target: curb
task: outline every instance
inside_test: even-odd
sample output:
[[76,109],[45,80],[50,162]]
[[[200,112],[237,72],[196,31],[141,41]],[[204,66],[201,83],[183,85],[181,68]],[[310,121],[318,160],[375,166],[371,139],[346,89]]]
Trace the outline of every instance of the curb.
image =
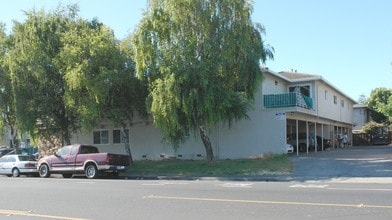
[[261,175],[247,176],[242,176],[218,175],[214,176],[194,175],[137,175],[133,174],[129,175],[125,174],[126,175],[120,175],[121,178],[128,180],[156,180],[191,181],[233,181],[256,182],[323,182],[346,183],[367,183],[372,184],[377,183],[388,184],[392,184],[392,177],[304,177],[282,176],[265,176]]
[[201,175],[147,175],[140,175],[130,174],[132,175],[130,175],[124,174],[119,176],[125,178],[123,179],[136,180],[174,180],[197,181],[201,181],[205,180],[208,181],[250,181],[271,182],[286,182],[291,180],[292,178],[291,177],[271,176],[242,176],[220,175],[209,176]]

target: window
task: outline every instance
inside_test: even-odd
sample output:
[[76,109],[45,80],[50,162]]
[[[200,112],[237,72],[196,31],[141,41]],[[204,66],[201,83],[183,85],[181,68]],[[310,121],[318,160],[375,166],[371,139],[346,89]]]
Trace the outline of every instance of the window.
[[326,89],[325,91],[325,100],[327,100],[328,95],[328,91]]
[[334,104],[337,104],[337,97],[338,96],[334,95]]
[[32,155],[18,155],[18,160],[21,161],[35,161],[37,160],[33,157],[30,156]]
[[64,147],[57,151],[57,155],[60,156],[64,156],[68,154],[69,147],[67,146]]
[[344,100],[341,100],[341,107],[344,107]]
[[[120,143],[124,143],[124,139],[122,133],[121,135],[121,130],[113,130],[113,143],[116,144]],[[124,129],[124,134],[127,141],[129,141],[129,129]]]
[[309,97],[310,97],[310,86],[292,86],[294,87],[289,87],[289,92],[292,93],[301,93],[301,94],[306,96]]
[[93,143],[96,144],[108,144],[109,142],[108,134],[108,130],[103,130],[99,131],[93,131]]
[[78,147],[76,146],[72,146],[70,155],[75,155],[78,149]]
[[99,153],[97,148],[92,146],[84,145],[82,146],[80,146],[80,154],[86,154],[95,153]]
[[15,157],[8,157],[7,163],[8,162],[16,162],[16,161]]

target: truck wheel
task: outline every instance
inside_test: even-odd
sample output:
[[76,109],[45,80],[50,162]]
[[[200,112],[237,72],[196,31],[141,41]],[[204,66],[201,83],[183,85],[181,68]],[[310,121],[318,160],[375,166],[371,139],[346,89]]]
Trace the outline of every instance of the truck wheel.
[[85,169],[85,173],[87,178],[90,179],[95,179],[98,175],[98,170],[94,164],[88,164]]
[[20,176],[20,172],[18,168],[14,168],[12,171],[12,176],[15,177],[19,177]]
[[40,166],[39,169],[39,176],[43,178],[48,178],[50,176],[49,169],[48,165],[44,164]]

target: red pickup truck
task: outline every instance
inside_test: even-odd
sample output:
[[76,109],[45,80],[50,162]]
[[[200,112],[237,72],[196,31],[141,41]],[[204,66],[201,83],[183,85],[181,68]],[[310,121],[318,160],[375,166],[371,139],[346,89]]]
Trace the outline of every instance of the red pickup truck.
[[126,171],[129,165],[130,157],[126,155],[107,153],[99,153],[97,147],[89,145],[81,145],[77,144],[75,145],[71,145],[65,146],[60,149],[53,155],[41,158],[38,162],[38,171],[40,176],[45,178],[50,176],[51,173],[56,174],[62,174],[64,178],[70,178],[74,174],[85,174],[87,178],[92,179],[98,177],[99,174],[106,174],[114,176],[118,176],[119,172]]

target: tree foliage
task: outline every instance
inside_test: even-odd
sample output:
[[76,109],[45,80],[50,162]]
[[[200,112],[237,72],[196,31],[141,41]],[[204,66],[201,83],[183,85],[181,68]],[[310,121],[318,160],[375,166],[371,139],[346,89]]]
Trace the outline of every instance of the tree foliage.
[[22,23],[16,22],[13,29],[12,38],[13,45],[9,53],[10,67],[10,79],[15,102],[15,113],[19,127],[24,131],[36,136],[56,137],[64,143],[69,144],[72,133],[81,129],[90,130],[103,119],[108,119],[118,124],[131,123],[135,110],[143,117],[146,117],[145,101],[146,89],[142,82],[136,77],[134,63],[131,58],[132,46],[125,44],[121,45],[115,38],[112,30],[97,20],[88,21],[78,17],[78,5],[69,5],[65,7],[60,6],[53,12],[47,13],[43,10],[26,12],[27,19]]
[[37,134],[55,136],[69,144],[70,132],[77,130],[77,123],[75,114],[68,109],[64,102],[64,95],[66,87],[63,77],[64,76],[58,63],[59,55],[63,46],[62,39],[63,35],[69,31],[70,25],[75,20],[75,14],[78,9],[76,5],[72,5],[66,10],[59,8],[54,12],[46,14],[44,10],[36,11],[34,10],[25,12],[27,18],[24,23],[15,22],[12,34],[14,45],[10,52],[11,66],[11,77],[16,103],[16,115],[18,119],[18,126],[24,131],[28,132],[33,136]]
[[273,58],[273,48],[268,47],[263,41],[264,27],[251,21],[252,4],[245,0],[187,0],[183,1],[169,0],[152,0],[139,25],[134,37],[136,68],[138,75],[148,83],[149,88],[150,110],[154,118],[154,122],[162,131],[166,139],[176,147],[189,135],[190,131],[199,132],[206,150],[208,164],[214,160],[211,144],[207,134],[208,129],[220,122],[228,122],[229,126],[233,122],[247,117],[247,113],[251,106],[259,84],[263,78],[259,66],[261,62],[265,62],[267,58]]
[[368,97],[367,97],[363,94],[361,94],[358,99],[359,100],[357,100],[359,104],[365,104],[368,99]]
[[12,88],[9,71],[9,59],[7,59],[7,55],[9,50],[11,46],[10,37],[6,35],[5,30],[5,26],[0,23],[0,110],[1,118],[0,122],[1,132],[0,131],[1,137],[9,128],[11,136],[11,144],[10,142],[11,147],[15,147],[18,131],[16,123],[16,119],[14,105],[15,104],[12,91]]
[[375,122],[376,121],[371,121],[369,122],[362,127],[361,132],[363,133],[372,134],[378,129],[376,128],[381,128],[385,126],[384,124]]
[[133,113],[137,111],[143,116],[146,115],[144,100],[142,83],[136,77],[133,63],[128,52],[129,46],[126,45],[120,46],[114,37],[113,31],[96,20],[89,22],[82,20],[76,22],[73,28],[64,35],[63,40],[64,47],[60,54],[59,62],[61,62],[62,70],[67,87],[65,94],[65,103],[71,110],[77,114],[81,126],[88,130],[96,126],[98,122],[105,118],[110,119],[118,124],[122,124],[126,121],[132,121]]
[[380,123],[389,124],[392,117],[392,91],[391,89],[383,88],[377,88],[373,90],[372,91],[370,97],[366,102],[371,111],[370,112],[371,117],[375,122]]

